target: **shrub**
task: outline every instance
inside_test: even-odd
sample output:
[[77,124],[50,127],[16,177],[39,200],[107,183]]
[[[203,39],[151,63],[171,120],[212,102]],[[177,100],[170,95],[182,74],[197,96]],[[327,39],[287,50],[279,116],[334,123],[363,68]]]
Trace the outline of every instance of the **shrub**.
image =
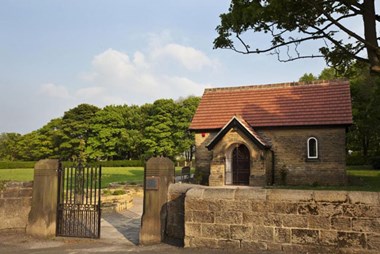
[[122,195],[126,194],[126,191],[121,189],[117,190],[116,190],[111,194],[114,195]]
[[346,164],[349,165],[364,165],[368,164],[368,163],[367,159],[363,156],[359,154],[353,154],[351,155],[347,155],[346,160]]
[[34,168],[36,162],[34,161],[0,161],[0,169],[7,169],[24,168]]
[[371,160],[371,164],[374,170],[375,169],[380,169],[380,156],[375,156],[377,157],[372,157]]

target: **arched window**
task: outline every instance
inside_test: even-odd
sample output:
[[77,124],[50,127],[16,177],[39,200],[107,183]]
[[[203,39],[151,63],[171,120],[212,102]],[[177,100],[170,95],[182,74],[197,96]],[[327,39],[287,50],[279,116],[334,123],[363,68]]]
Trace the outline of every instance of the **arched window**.
[[318,157],[318,140],[314,137],[309,137],[307,141],[307,158],[310,159],[317,159]]

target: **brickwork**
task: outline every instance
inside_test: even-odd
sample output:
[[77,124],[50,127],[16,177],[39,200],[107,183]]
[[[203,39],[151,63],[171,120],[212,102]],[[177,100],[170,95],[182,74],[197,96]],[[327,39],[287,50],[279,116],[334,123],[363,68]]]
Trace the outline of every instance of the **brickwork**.
[[212,152],[207,149],[206,146],[212,139],[215,136],[216,132],[204,132],[200,133],[195,133],[195,166],[196,170],[195,174],[195,178],[202,184],[208,185],[209,178],[210,172],[210,168],[212,157]]
[[246,249],[252,251],[270,251],[284,253],[380,253],[380,193],[362,192],[327,191],[271,190],[252,188],[214,188],[208,187],[203,189],[195,188],[187,191],[185,199],[185,247],[202,247],[232,249]]
[[6,229],[25,230],[26,226],[28,222],[28,215],[30,211],[31,207],[32,197],[32,190],[33,182],[7,182],[0,190],[0,230]]

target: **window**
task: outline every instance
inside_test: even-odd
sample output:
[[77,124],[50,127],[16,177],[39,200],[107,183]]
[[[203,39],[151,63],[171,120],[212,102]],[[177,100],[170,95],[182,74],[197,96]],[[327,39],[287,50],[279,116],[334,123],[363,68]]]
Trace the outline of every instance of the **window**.
[[314,137],[309,137],[307,141],[307,158],[310,159],[317,159],[318,157],[318,140]]

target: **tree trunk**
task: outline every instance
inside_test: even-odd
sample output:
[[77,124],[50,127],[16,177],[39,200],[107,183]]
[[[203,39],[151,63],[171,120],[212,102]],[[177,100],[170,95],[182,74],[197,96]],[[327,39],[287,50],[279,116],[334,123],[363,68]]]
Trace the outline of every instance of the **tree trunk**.
[[363,5],[362,3],[364,30],[364,34],[366,41],[370,44],[366,46],[368,57],[369,62],[371,67],[371,71],[380,74],[380,49],[378,45],[376,29],[375,5],[374,0],[364,0]]

